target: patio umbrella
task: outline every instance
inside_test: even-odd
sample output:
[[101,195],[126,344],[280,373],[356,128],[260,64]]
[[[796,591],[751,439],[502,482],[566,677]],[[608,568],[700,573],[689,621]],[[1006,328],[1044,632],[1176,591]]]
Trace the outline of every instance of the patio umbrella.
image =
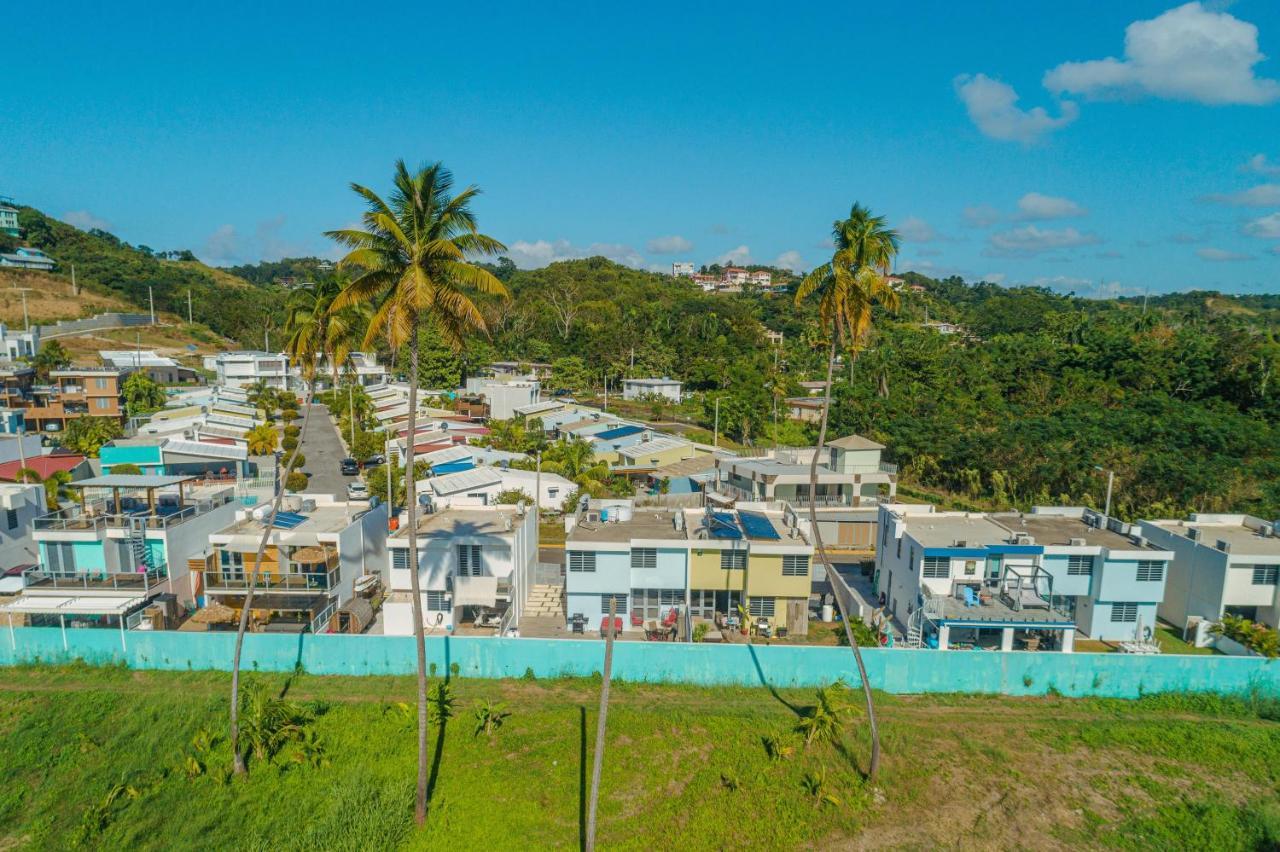
[[293,562],[304,564],[319,564],[323,563],[327,560],[328,555],[323,547],[317,546],[307,546],[298,549],[293,553],[291,558]]
[[218,602],[214,602],[199,610],[191,616],[191,620],[198,623],[210,624],[233,623],[239,620],[239,614],[237,610]]

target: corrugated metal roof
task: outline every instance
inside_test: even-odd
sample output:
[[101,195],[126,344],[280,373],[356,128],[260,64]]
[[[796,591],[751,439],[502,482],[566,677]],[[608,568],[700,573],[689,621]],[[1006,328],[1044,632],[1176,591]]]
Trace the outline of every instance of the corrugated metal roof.
[[434,492],[441,495],[501,484],[503,478],[494,469],[482,467],[430,479],[429,484]]

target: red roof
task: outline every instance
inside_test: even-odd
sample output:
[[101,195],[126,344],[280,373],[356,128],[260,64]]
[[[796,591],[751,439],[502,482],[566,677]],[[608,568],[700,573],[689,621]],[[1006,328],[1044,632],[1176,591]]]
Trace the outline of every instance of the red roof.
[[[67,453],[61,454],[44,455],[28,458],[26,466],[35,471],[43,478],[47,478],[51,474],[58,471],[71,471],[86,459],[84,455]],[[17,472],[22,468],[22,463],[16,460],[0,464],[0,480],[7,481],[16,481]]]

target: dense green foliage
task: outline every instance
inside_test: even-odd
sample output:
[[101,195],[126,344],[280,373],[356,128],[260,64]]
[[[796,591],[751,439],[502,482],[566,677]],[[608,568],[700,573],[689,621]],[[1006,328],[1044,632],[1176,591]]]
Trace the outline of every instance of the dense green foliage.
[[164,407],[166,400],[165,391],[144,371],[135,371],[126,378],[122,388],[127,416],[136,417],[154,412]]
[[[864,782],[856,758],[865,746],[863,715],[853,706],[806,748],[796,726],[817,712],[813,690],[682,687],[613,682],[598,834],[601,849],[1000,848],[1267,849],[1280,840],[1275,774],[1280,756],[1280,732],[1265,707],[1238,698],[1162,696],[1136,701],[878,695],[885,752],[883,783],[875,790]],[[0,841],[6,848],[189,849],[565,849],[579,845],[599,685],[595,680],[516,681],[451,680],[451,719],[434,712],[428,734],[434,765],[427,824],[413,829],[414,689],[411,677],[248,676],[243,744],[257,753],[245,777],[231,779],[225,728],[228,674],[215,672],[159,672],[43,666],[0,670]],[[994,718],[1018,733],[1012,737],[974,721]],[[1048,777],[1055,778],[1055,795],[1044,796]],[[479,723],[502,713],[501,725]]]
[[193,317],[215,331],[244,345],[260,346],[264,328],[280,326],[285,291],[276,286],[256,286],[204,266],[193,259],[184,261],[163,259],[148,248],[132,246],[105,232],[96,230],[86,232],[49,217],[34,208],[20,208],[19,221],[28,243],[46,252],[59,263],[56,273],[68,277],[74,264],[79,284],[89,290],[119,296],[144,311],[149,307],[148,286],[153,290],[156,309],[186,316],[188,295],[190,291]]
[[111,417],[82,416],[68,421],[65,431],[62,436],[62,444],[66,449],[92,457],[97,457],[102,446],[110,441],[123,435],[123,429],[118,421]]

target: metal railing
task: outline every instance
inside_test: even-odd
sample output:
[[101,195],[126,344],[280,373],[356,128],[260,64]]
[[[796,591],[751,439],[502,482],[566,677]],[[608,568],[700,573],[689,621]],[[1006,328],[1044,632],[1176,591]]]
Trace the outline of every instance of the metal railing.
[[[325,572],[276,574],[270,573],[260,573],[253,587],[256,591],[289,592],[305,592],[326,591],[338,587],[340,571],[338,567]],[[243,592],[250,588],[251,573],[247,570],[234,572],[215,569],[204,571],[204,584],[207,591],[214,592]]]
[[144,572],[72,572],[33,570],[26,573],[24,579],[26,588],[90,591],[121,591],[146,592],[168,581],[167,567],[161,566]]
[[113,512],[114,506],[104,499],[66,508],[33,519],[33,529],[53,531],[89,531],[94,532],[107,528],[129,528],[133,522],[142,521],[147,530],[164,530],[232,502],[235,498],[235,489],[228,488],[209,497],[191,502],[179,509],[169,504],[161,504],[154,513],[147,506],[128,512]]

